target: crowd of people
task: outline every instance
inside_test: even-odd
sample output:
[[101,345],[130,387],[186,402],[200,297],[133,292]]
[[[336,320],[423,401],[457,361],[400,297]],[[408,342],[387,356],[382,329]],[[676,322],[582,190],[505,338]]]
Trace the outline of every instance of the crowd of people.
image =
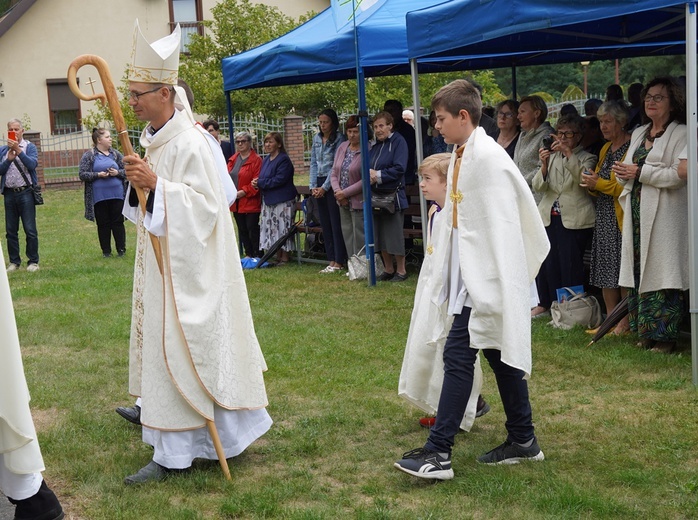
[[[579,286],[600,288],[607,312],[612,311],[627,294],[629,314],[613,329],[612,334],[638,333],[639,346],[659,352],[672,352],[676,345],[680,325],[685,315],[685,292],[688,288],[688,203],[685,175],[681,175],[679,165],[686,152],[685,95],[681,82],[671,77],[659,77],[640,89],[633,83],[633,97],[640,91],[639,112],[624,100],[622,90],[617,84],[609,87],[606,101],[584,105],[594,114],[583,117],[571,110],[557,121],[555,130],[538,147],[538,163],[531,186],[551,244],[551,250],[536,280],[539,302],[532,310],[532,318],[544,316],[557,297],[556,289]],[[584,263],[584,255],[591,250],[588,276]],[[517,145],[513,159],[521,156]],[[641,124],[635,124],[640,113]]]
[[[349,116],[342,131],[337,113],[332,108],[326,108],[318,115],[318,131],[313,137],[310,153],[309,182],[309,195],[316,201],[328,265],[319,272],[323,274],[345,271],[349,256],[359,253],[364,244],[363,189],[361,178],[361,154],[358,116]],[[235,135],[235,151],[227,162],[229,174],[237,188],[237,198],[231,207],[238,229],[245,256],[255,258],[271,248],[275,249],[294,225],[295,203],[298,192],[294,183],[294,166],[285,150],[283,135],[272,131],[264,137],[265,156],[263,160],[254,152],[251,133],[241,132]],[[400,282],[407,279],[403,230],[406,223],[404,212],[409,203],[404,187],[416,181],[416,136],[409,110],[404,111],[399,101],[387,100],[383,110],[373,117],[370,126],[369,156],[373,206],[374,232],[377,252],[381,253],[386,268],[379,280]],[[293,238],[286,238],[278,249],[275,265],[280,266],[288,262],[290,252],[296,247]],[[214,136],[221,143],[216,129],[209,120],[203,126],[214,130]],[[431,146],[429,151],[446,150],[442,139],[443,146]]]

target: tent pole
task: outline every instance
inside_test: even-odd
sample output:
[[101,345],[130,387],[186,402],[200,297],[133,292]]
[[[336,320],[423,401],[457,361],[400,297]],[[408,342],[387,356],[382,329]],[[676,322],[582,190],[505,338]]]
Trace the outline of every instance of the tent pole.
[[697,57],[696,42],[697,33],[696,26],[696,7],[695,2],[686,2],[686,71],[687,83],[686,87],[687,101],[687,155],[688,177],[689,229],[690,317],[691,327],[692,365],[692,380],[694,385],[698,387],[698,201],[697,154],[698,150],[697,141],[698,122],[697,117],[697,107],[698,83],[696,61]]
[[[410,62],[413,103],[415,114],[416,149],[417,159],[417,166],[421,165],[424,157],[423,154],[422,127],[419,91],[418,68],[416,59],[412,58]],[[426,255],[426,240],[427,212],[426,201],[420,188],[419,192],[420,210],[421,225],[423,238],[422,242],[423,255]]]
[[516,69],[516,65],[512,65],[511,69],[512,87],[512,94],[511,99],[516,100],[518,100],[517,95],[517,84]]
[[365,243],[365,253],[369,267],[368,286],[376,286],[375,255],[375,249],[373,227],[373,217],[371,201],[370,165],[369,160],[368,133],[368,113],[366,104],[365,83],[364,73],[362,67],[357,67],[357,84],[359,103],[360,139],[362,171],[363,207],[363,212]]
[[357,24],[356,23],[356,0],[352,0],[352,12],[356,67],[357,90],[359,106],[358,112],[360,131],[360,141],[362,172],[363,212],[365,243],[365,253],[369,269],[367,280],[369,286],[376,286],[375,257],[375,249],[373,229],[373,217],[371,199],[370,170],[368,140],[368,114],[366,102],[365,83],[364,71],[360,64],[360,55]]

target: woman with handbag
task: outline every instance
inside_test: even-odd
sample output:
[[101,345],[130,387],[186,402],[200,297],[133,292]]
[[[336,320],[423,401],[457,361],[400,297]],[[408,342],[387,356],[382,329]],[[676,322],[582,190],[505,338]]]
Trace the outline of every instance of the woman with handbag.
[[628,288],[630,328],[640,336],[639,346],[667,354],[674,350],[685,311],[685,291],[689,286],[688,253],[688,207],[687,182],[678,175],[679,158],[687,143],[685,98],[682,88],[671,77],[660,77],[650,81],[643,91],[643,118],[647,123],[633,131],[629,148],[624,160],[614,163],[613,170],[623,189],[619,199],[624,211],[621,262],[619,284]]
[[[597,114],[603,136],[608,142],[602,147],[595,171],[582,177],[581,186],[587,188],[590,194],[596,198],[596,217],[591,251],[590,280],[591,285],[601,288],[607,313],[611,312],[625,295],[625,289],[619,287],[618,280],[620,267],[623,211],[617,199],[624,188],[618,182],[612,170],[613,163],[624,159],[630,143],[630,135],[625,128],[630,114],[624,103],[615,101],[607,101],[599,107]],[[626,316],[614,329],[613,334],[617,335],[622,334],[629,330],[629,323]]]
[[104,257],[112,257],[111,238],[113,234],[118,256],[123,257],[126,251],[126,236],[122,211],[126,188],[126,179],[123,160],[123,155],[112,147],[112,138],[108,130],[101,128],[94,128],[92,134],[94,148],[84,153],[80,161],[79,176],[85,185],[84,201],[85,205],[85,218],[92,221],[96,221],[100,246]]
[[380,251],[386,269],[378,280],[400,282],[407,280],[403,229],[403,214],[408,205],[404,187],[404,179],[408,161],[408,149],[406,140],[398,133],[393,131],[393,118],[390,113],[383,111],[375,115],[373,125],[376,142],[370,153],[370,180],[372,188],[372,201],[374,221],[374,234],[375,250]]

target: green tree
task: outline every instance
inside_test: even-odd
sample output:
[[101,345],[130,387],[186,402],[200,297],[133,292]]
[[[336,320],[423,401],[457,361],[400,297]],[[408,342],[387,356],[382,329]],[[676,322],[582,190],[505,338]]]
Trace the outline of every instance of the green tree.
[[638,82],[645,84],[655,77],[668,75],[673,76],[681,76],[686,74],[685,67],[685,55],[678,55],[674,56],[651,57],[633,58],[628,58],[620,61],[620,77],[622,85],[627,86],[633,83]]
[[[120,84],[116,87],[117,91],[120,95],[119,101],[122,114],[127,128],[129,132],[131,144],[134,149],[139,149],[138,134],[145,127],[146,123],[137,119],[132,109],[128,104],[129,98],[129,83],[127,78],[128,68],[125,68]],[[87,130],[99,127],[114,128],[114,120],[109,107],[99,101],[97,101],[94,109],[90,110],[82,119],[82,127]],[[119,150],[123,151],[119,141],[114,134],[113,146]]]
[[[546,92],[558,100],[569,86],[576,86],[583,90],[584,78],[583,68],[580,62],[574,62],[516,68],[517,93],[521,96],[536,92]],[[673,56],[624,58],[620,60],[619,73],[621,86],[625,89],[632,83],[639,82],[645,84],[651,79],[657,76],[668,75],[679,76],[685,74],[685,55]],[[587,69],[588,95],[604,98],[606,87],[615,83],[615,60],[600,60],[591,62]],[[495,69],[494,79],[505,93],[511,94],[511,69]]]
[[[191,87],[195,94],[195,108],[198,113],[205,113],[222,118],[227,113],[221,68],[221,62],[223,58],[243,52],[273,39],[293,29],[298,24],[294,19],[283,14],[278,8],[260,4],[254,4],[247,0],[222,0],[211,9],[213,20],[205,21],[206,35],[193,35],[188,49],[190,55],[184,56],[180,68],[180,75]],[[232,92],[231,99],[235,107],[245,107],[244,112],[256,112],[269,113],[283,105],[285,96],[281,95],[274,89],[252,89]]]

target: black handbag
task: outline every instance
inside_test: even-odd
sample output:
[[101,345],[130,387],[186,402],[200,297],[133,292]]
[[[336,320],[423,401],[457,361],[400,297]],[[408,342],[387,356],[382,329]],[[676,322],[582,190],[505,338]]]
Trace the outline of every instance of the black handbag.
[[44,205],[44,200],[41,192],[41,188],[38,184],[36,185],[32,184],[27,177],[24,171],[19,162],[15,159],[14,161],[15,165],[19,171],[22,176],[25,183],[32,191],[33,196],[35,205]]
[[392,214],[395,213],[395,199],[397,191],[388,194],[384,194],[380,193],[372,192],[371,197],[371,203],[372,207],[375,211],[379,211],[384,210]]

